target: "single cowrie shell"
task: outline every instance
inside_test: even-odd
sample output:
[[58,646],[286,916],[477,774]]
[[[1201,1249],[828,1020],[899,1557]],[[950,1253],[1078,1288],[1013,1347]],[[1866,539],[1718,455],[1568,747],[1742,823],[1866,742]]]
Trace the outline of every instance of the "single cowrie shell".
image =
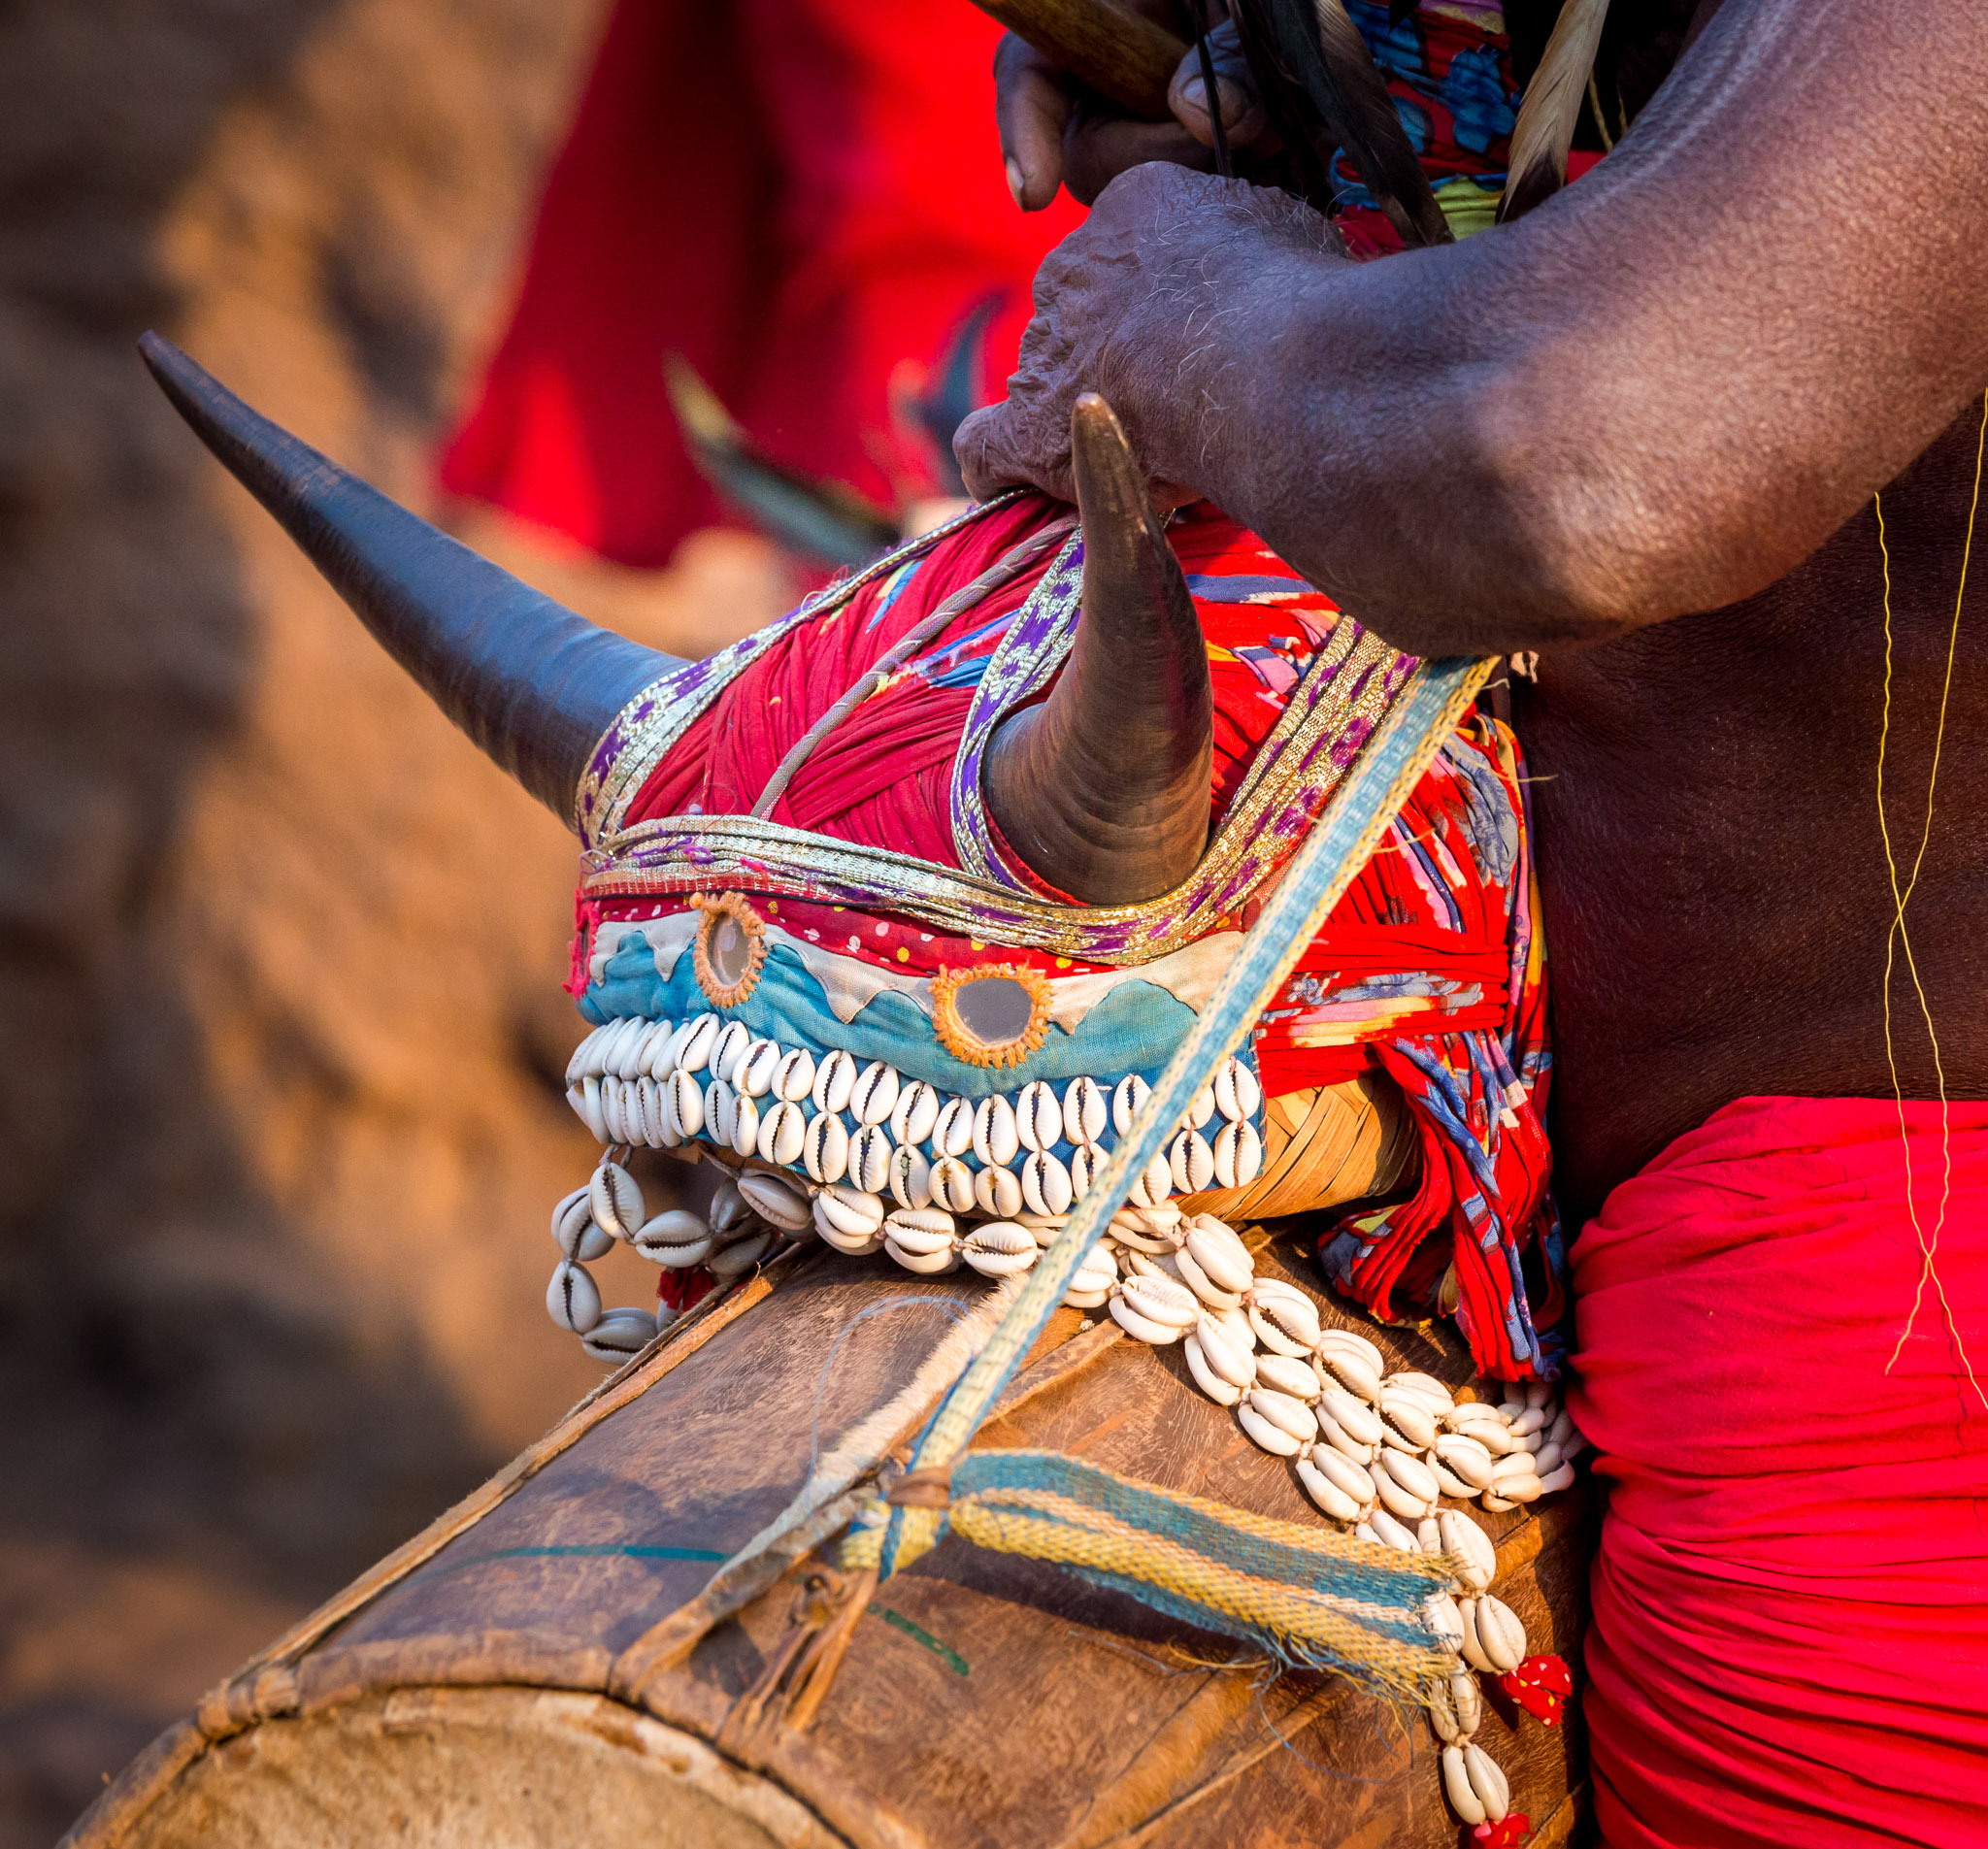
[[667,1085],[669,1124],[683,1141],[696,1138],[704,1126],[703,1095],[693,1068],[679,1067],[672,1073]]
[[774,1077],[783,1056],[781,1048],[771,1039],[762,1038],[753,1040],[739,1058],[734,1081],[735,1088],[743,1095],[757,1099],[769,1095],[773,1089]]
[[1496,1486],[1524,1477],[1537,1475],[1532,1455],[1524,1451],[1516,1451],[1495,1461],[1492,1469],[1492,1485]]
[[1173,1174],[1167,1154],[1163,1151],[1155,1156],[1132,1185],[1129,1198],[1135,1207],[1155,1208],[1163,1205],[1170,1198],[1173,1187]]
[[1150,1085],[1135,1073],[1122,1078],[1114,1089],[1111,1104],[1112,1124],[1119,1138],[1129,1137],[1138,1112],[1143,1108],[1150,1094]]
[[601,1069],[595,1057],[596,1049],[603,1043],[609,1029],[605,1026],[592,1029],[576,1047],[570,1058],[565,1076],[566,1085],[570,1089],[576,1087],[582,1077],[590,1073],[598,1075]]
[[707,1268],[719,1283],[730,1282],[755,1268],[767,1255],[774,1245],[777,1235],[769,1229],[716,1250],[706,1262]]
[[1433,1448],[1436,1460],[1470,1486],[1474,1492],[1488,1487],[1492,1479],[1493,1460],[1487,1449],[1474,1437],[1452,1433],[1442,1433],[1438,1436]]
[[1080,1200],[1088,1192],[1097,1172],[1101,1171],[1107,1159],[1101,1151],[1091,1144],[1079,1144],[1074,1148],[1067,1166],[1074,1198]]
[[1205,1394],[1219,1404],[1235,1405],[1242,1398],[1242,1387],[1228,1380],[1215,1370],[1209,1361],[1198,1330],[1186,1335],[1181,1344],[1183,1357],[1191,1376]]
[[1108,1304],[1109,1313],[1130,1336],[1152,1346],[1165,1346],[1178,1340],[1183,1333],[1179,1328],[1159,1322],[1143,1314],[1135,1305],[1128,1304],[1122,1296],[1114,1293],[1109,1296]]
[[1527,1407],[1508,1421],[1514,1437],[1523,1437],[1537,1431],[1542,1430],[1551,1422],[1545,1410],[1540,1407]]
[[582,1263],[597,1259],[613,1247],[613,1236],[593,1220],[591,1205],[591,1185],[580,1187],[562,1199],[552,1211],[550,1235],[564,1257],[571,1261]]
[[1021,1192],[1028,1210],[1037,1214],[1055,1215],[1066,1214],[1075,1196],[1069,1172],[1058,1157],[1045,1147],[1032,1152],[1023,1163],[1020,1177]]
[[839,1113],[847,1107],[857,1074],[857,1069],[853,1057],[842,1048],[830,1050],[817,1065],[811,1096],[818,1111],[831,1114]]
[[[1002,1168],[977,1170],[973,1175],[974,1201],[983,1213],[996,1220],[1011,1220],[1024,1209],[1021,1184],[1011,1171]],[[948,1157],[942,1160],[955,1161],[959,1158]]]
[[704,1262],[718,1244],[707,1223],[693,1212],[671,1208],[641,1225],[631,1240],[632,1247],[646,1260],[668,1269],[687,1269]]
[[1260,1384],[1309,1403],[1318,1397],[1321,1383],[1308,1360],[1267,1352],[1257,1359],[1257,1377]]
[[975,1112],[973,1138],[974,1152],[983,1166],[1006,1168],[1012,1162],[1019,1149],[1019,1139],[1012,1107],[1004,1096],[997,1094],[981,1100]]
[[1317,1422],[1309,1406],[1301,1399],[1264,1384],[1262,1364],[1259,1360],[1259,1382],[1246,1393],[1243,1403],[1277,1427],[1300,1443],[1311,1443],[1317,1436]]
[[723,1079],[712,1079],[705,1089],[704,1102],[705,1123],[712,1139],[727,1146],[734,1146],[737,1134],[738,1097],[733,1087]]
[[746,1221],[751,1217],[751,1209],[740,1193],[735,1182],[728,1178],[720,1183],[712,1194],[707,1209],[707,1221],[714,1237],[722,1239],[736,1236]]
[[1109,1235],[1122,1246],[1150,1253],[1170,1253],[1179,1248],[1183,1238],[1180,1211],[1169,1202],[1156,1206],[1121,1206],[1112,1216],[1109,1226]]
[[1380,1468],[1409,1496],[1421,1503],[1434,1504],[1441,1495],[1433,1474],[1420,1460],[1384,1444],[1377,1462]]
[[[1384,1507],[1406,1522],[1418,1522],[1435,1508],[1435,1499],[1418,1496],[1407,1489],[1388,1471],[1383,1468],[1375,1471],[1377,1495]],[[1384,1465],[1391,1454],[1383,1447],[1379,1460]]]
[[696,1017],[685,1025],[673,1040],[674,1055],[672,1061],[674,1069],[690,1073],[700,1073],[705,1069],[721,1025],[716,1014],[707,1013]]
[[1033,1235],[1025,1228],[1008,1221],[995,1220],[974,1227],[962,1241],[961,1254],[967,1264],[983,1275],[998,1277],[1013,1275],[1031,1269],[1041,1253]]
[[926,1141],[932,1134],[942,1103],[942,1096],[931,1084],[920,1080],[902,1082],[889,1118],[889,1124],[893,1139],[899,1143],[915,1145]]
[[1541,1494],[1553,1494],[1572,1487],[1575,1479],[1574,1464],[1570,1461],[1561,1464],[1540,1478]]
[[1314,1404],[1314,1411],[1319,1421],[1322,1440],[1335,1451],[1365,1468],[1374,1463],[1379,1450],[1377,1445],[1363,1443],[1348,1435],[1329,1413]]
[[847,1178],[862,1191],[880,1195],[889,1182],[892,1145],[886,1129],[878,1123],[861,1127],[851,1139],[848,1158]]
[[582,1347],[591,1358],[604,1363],[618,1364],[638,1353],[654,1337],[658,1327],[656,1314],[639,1306],[620,1306],[605,1310],[599,1322],[581,1337]]
[[1303,1441],[1286,1432],[1252,1404],[1250,1395],[1246,1395],[1235,1409],[1239,1423],[1245,1435],[1260,1448],[1278,1456],[1295,1457],[1303,1447]]
[[763,1160],[782,1169],[799,1163],[805,1140],[805,1120],[798,1104],[782,1101],[774,1105],[762,1119],[757,1141],[757,1152]]
[[619,1077],[619,1054],[640,1029],[640,1017],[618,1017],[608,1024],[597,1050],[596,1069],[599,1075]]
[[844,1186],[824,1186],[814,1197],[812,1209],[815,1228],[823,1240],[846,1254],[859,1255],[875,1250],[880,1245],[884,1206],[879,1197]]
[[1254,1281],[1253,1262],[1238,1238],[1224,1228],[1216,1231],[1216,1223],[1190,1225],[1183,1239],[1182,1256],[1189,1258],[1214,1288],[1238,1296],[1249,1289]]
[[1515,1502],[1508,1501],[1486,1491],[1478,1500],[1478,1503],[1485,1511],[1494,1513],[1510,1511],[1521,1505]]
[[1459,1669],[1439,1686],[1428,1704],[1432,1725],[1443,1744],[1460,1744],[1475,1732],[1481,1717],[1481,1700],[1474,1676],[1466,1669]]
[[1195,1326],[1201,1315],[1201,1306],[1184,1285],[1170,1277],[1148,1274],[1136,1274],[1123,1280],[1122,1293],[1136,1311],[1151,1320],[1171,1326],[1178,1333]]
[[1481,1748],[1468,1739],[1461,1745],[1461,1753],[1471,1788],[1482,1806],[1484,1822],[1494,1825],[1503,1821],[1508,1812],[1509,1804],[1508,1785],[1504,1773]]
[[976,1205],[975,1174],[961,1158],[944,1156],[930,1166],[928,1183],[932,1200],[938,1205],[954,1213],[963,1214],[970,1212]]
[[1437,1422],[1424,1403],[1413,1395],[1392,1392],[1383,1382],[1378,1403],[1379,1416],[1417,1452],[1433,1448],[1437,1436]]
[[886,1234],[882,1246],[887,1256],[903,1268],[917,1274],[934,1275],[948,1273],[958,1269],[962,1261],[960,1251],[950,1242],[940,1250],[927,1253],[915,1253],[901,1245]]
[[[1419,1543],[1414,1532],[1383,1508],[1375,1508],[1366,1518],[1377,1540],[1397,1551],[1412,1555],[1420,1555]],[[1376,1479],[1376,1493],[1384,1496],[1385,1483]]]
[[783,1177],[757,1172],[748,1172],[739,1177],[737,1184],[743,1199],[755,1212],[774,1226],[789,1232],[800,1232],[812,1223],[812,1208],[809,1199],[799,1186]]
[[556,1326],[571,1333],[583,1336],[599,1322],[602,1314],[602,1303],[597,1286],[584,1266],[563,1260],[553,1273],[547,1289],[546,1302],[548,1314]]
[[1324,1383],[1318,1404],[1359,1444],[1376,1446],[1381,1442],[1385,1430],[1377,1414],[1367,1404],[1334,1381]]
[[1478,1493],[1476,1487],[1460,1478],[1442,1461],[1432,1457],[1431,1469],[1443,1494],[1461,1501],[1469,1501]]
[[1450,1648],[1455,1649],[1461,1642],[1463,1632],[1461,1616],[1455,1600],[1446,1594],[1436,1593],[1425,1601],[1424,1611],[1432,1629]]
[[810,1176],[818,1183],[839,1182],[846,1172],[849,1139],[839,1116],[823,1111],[809,1121],[803,1146],[803,1159]]
[[647,1064],[648,1074],[660,1085],[666,1082],[671,1072],[675,1070],[675,1058],[679,1027],[666,1020],[659,1023],[659,1030],[652,1044]]
[[1296,1471],[1302,1488],[1319,1509],[1331,1518],[1344,1522],[1353,1522],[1359,1518],[1363,1504],[1340,1489],[1321,1468],[1324,1459],[1337,1457],[1333,1452],[1314,1449],[1310,1453],[1296,1458]]
[[1169,1156],[1172,1181],[1176,1190],[1183,1194],[1199,1193],[1210,1186],[1214,1178],[1214,1166],[1212,1152],[1207,1140],[1194,1128],[1178,1132],[1171,1146]]
[[1418,1394],[1431,1403],[1440,1415],[1454,1409],[1454,1394],[1439,1380],[1425,1372],[1404,1370],[1387,1376],[1389,1390],[1407,1391]]
[[850,1107],[864,1126],[882,1125],[888,1120],[899,1094],[900,1078],[895,1069],[880,1061],[872,1061],[858,1075],[851,1089]]
[[1229,1123],[1252,1118],[1262,1102],[1261,1086],[1253,1072],[1241,1059],[1231,1056],[1218,1073],[1212,1088],[1214,1106]]
[[1459,1576],[1471,1591],[1480,1593],[1489,1589],[1496,1572],[1496,1550],[1489,1537],[1474,1520],[1458,1511],[1443,1508],[1436,1517],[1441,1544],[1458,1563]]
[[606,1161],[597,1168],[589,1185],[589,1198],[592,1217],[597,1224],[613,1238],[626,1240],[646,1216],[641,1189],[628,1172],[616,1163]]
[[1102,1089],[1091,1076],[1081,1075],[1071,1081],[1065,1090],[1062,1101],[1062,1119],[1065,1139],[1075,1147],[1097,1144],[1110,1119],[1110,1106]]
[[1069,1216],[1041,1215],[1018,1211],[1009,1217],[1032,1233],[1040,1247],[1046,1249],[1066,1225]]
[[653,1147],[667,1147],[669,1120],[664,1087],[651,1077],[646,1076],[636,1082],[645,1143]]
[[606,1139],[612,1144],[621,1144],[630,1140],[622,1118],[620,1106],[621,1082],[616,1075],[610,1073],[599,1079],[599,1105],[601,1117],[606,1129]]
[[739,1063],[754,1040],[750,1032],[742,1022],[733,1021],[725,1023],[716,1036],[708,1064],[708,1071],[736,1090],[735,1073]]
[[1448,1744],[1441,1748],[1441,1767],[1444,1793],[1452,1808],[1464,1824],[1474,1827],[1487,1824],[1487,1812],[1471,1782],[1464,1759],[1462,1745]]
[[1333,1484],[1341,1494],[1354,1504],[1354,1514],[1341,1517],[1344,1520],[1358,1519],[1375,1501],[1376,1493],[1371,1476],[1366,1469],[1330,1448],[1314,1446],[1308,1461],[1311,1468]]
[[931,1205],[930,1167],[922,1153],[909,1146],[899,1145],[892,1148],[889,1159],[888,1186],[892,1196],[902,1208],[922,1208]]
[[1303,1293],[1276,1278],[1258,1278],[1245,1296],[1245,1306],[1251,1324],[1262,1345],[1287,1355],[1303,1355],[1315,1348],[1319,1332],[1318,1311]]
[[1533,1454],[1535,1472],[1540,1475],[1543,1484],[1563,1462],[1558,1444],[1548,1443]]
[[1201,1131],[1214,1116],[1215,1103],[1211,1087],[1204,1086],[1194,1094],[1178,1127],[1182,1130]]
[[1493,1412],[1474,1403],[1459,1405],[1444,1421],[1453,1433],[1469,1437],[1495,1459],[1510,1454],[1514,1448],[1510,1433],[1504,1421]]
[[600,1110],[598,1078],[590,1074],[583,1077],[580,1085],[569,1089],[567,1095],[569,1104],[598,1141],[605,1143],[609,1140],[605,1123]]
[[1487,1496],[1494,1495],[1509,1503],[1524,1504],[1538,1500],[1544,1492],[1544,1482],[1536,1474],[1528,1474],[1495,1480]]
[[1176,1272],[1202,1302],[1215,1308],[1241,1307],[1241,1293],[1225,1291],[1213,1283],[1184,1246],[1171,1255],[1171,1262]]
[[952,1247],[957,1241],[956,1223],[950,1213],[938,1206],[900,1207],[887,1215],[882,1224],[885,1238],[913,1255],[927,1255]]
[[1060,1104],[1052,1087],[1040,1079],[1022,1087],[1014,1102],[1015,1129],[1020,1145],[1032,1151],[1039,1151],[1052,1147],[1062,1135],[1062,1113]]
[[1225,1382],[1240,1391],[1254,1384],[1259,1359],[1245,1337],[1240,1339],[1233,1331],[1205,1312],[1196,1320],[1195,1331],[1201,1353],[1209,1368]]
[[1326,1370],[1349,1392],[1370,1404],[1377,1404],[1380,1397],[1380,1377],[1359,1358],[1345,1350],[1333,1347],[1318,1348],[1319,1358]]
[[729,1142],[736,1152],[743,1156],[752,1156],[757,1150],[761,1119],[758,1104],[752,1097],[738,1093],[733,1098],[733,1128]]
[[804,1048],[794,1048],[784,1053],[777,1065],[772,1081],[773,1092],[783,1102],[796,1103],[811,1096],[814,1075],[814,1061],[812,1054]]
[[970,1100],[951,1096],[941,1105],[930,1135],[930,1144],[935,1156],[964,1156],[973,1146],[975,1108]]
[[1211,1145],[1215,1185],[1225,1189],[1247,1186],[1257,1178],[1262,1170],[1263,1148],[1261,1139],[1251,1123],[1245,1119],[1225,1123]]
[[1073,1277],[1063,1300],[1065,1305],[1079,1308],[1096,1308],[1105,1304],[1117,1281],[1116,1267],[1110,1253],[1100,1246],[1087,1253]]

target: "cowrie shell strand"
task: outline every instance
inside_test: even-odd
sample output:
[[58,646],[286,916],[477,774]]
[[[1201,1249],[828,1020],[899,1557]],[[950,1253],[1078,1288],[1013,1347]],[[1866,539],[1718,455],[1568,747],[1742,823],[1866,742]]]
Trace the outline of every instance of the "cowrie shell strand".
[[800,1231],[812,1223],[812,1208],[808,1198],[797,1185],[781,1177],[758,1172],[750,1172],[740,1176],[737,1185],[742,1196],[756,1213],[776,1227],[792,1232]]

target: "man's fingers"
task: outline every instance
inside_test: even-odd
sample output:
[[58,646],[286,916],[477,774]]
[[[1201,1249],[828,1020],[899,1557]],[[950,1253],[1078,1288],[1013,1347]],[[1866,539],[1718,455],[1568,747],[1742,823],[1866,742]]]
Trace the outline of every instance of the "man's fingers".
[[[1225,20],[1209,33],[1209,48],[1214,70],[1224,130],[1231,147],[1245,148],[1262,134],[1268,120],[1249,75],[1248,65],[1233,21]],[[1169,103],[1176,118],[1202,146],[1212,147],[1213,134],[1199,50],[1191,48],[1177,68],[1169,90]]]
[[1117,116],[1094,116],[1079,112],[1073,119],[1063,142],[1063,183],[1077,200],[1088,208],[1113,179],[1133,168],[1154,161],[1205,172],[1212,170],[1212,153],[1177,122],[1147,123]]
[[995,61],[997,124],[1009,187],[1019,208],[1033,213],[1051,205],[1063,181],[1063,149],[1065,129],[1074,109],[1068,79],[1021,40],[1008,33],[999,44]]

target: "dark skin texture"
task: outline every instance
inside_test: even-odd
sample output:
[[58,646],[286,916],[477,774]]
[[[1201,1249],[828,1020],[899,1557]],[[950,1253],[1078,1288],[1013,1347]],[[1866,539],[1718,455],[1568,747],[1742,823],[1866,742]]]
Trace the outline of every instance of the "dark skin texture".
[[[1875,805],[1885,642],[1873,493],[1881,488],[1893,562],[1894,704],[1885,791],[1903,879],[1918,847],[1988,376],[1988,246],[1975,225],[1988,164],[1988,14],[1954,0],[1726,0],[1607,162],[1525,219],[1456,245],[1356,266],[1340,259],[1322,220],[1281,195],[1154,163],[1123,171],[1038,280],[1038,315],[1008,401],[969,421],[957,446],[972,490],[1026,479],[1067,496],[1069,405],[1097,389],[1117,409],[1149,478],[1213,499],[1394,644],[1421,654],[1541,652],[1538,685],[1516,684],[1514,710],[1533,776],[1554,1007],[1556,1184],[1572,1222],[1709,1111],[1743,1095],[1889,1095],[1883,978],[1894,908]],[[1963,612],[1930,845],[1907,916],[1953,1097],[1988,1098],[1988,658],[1972,610]],[[1110,160],[1083,119],[1056,133],[1050,81],[1033,55],[1010,50],[1002,66],[1004,140],[1031,205],[1068,153],[1091,181]],[[1901,958],[1890,990],[1900,1080],[1908,1098],[1938,1093],[1928,1036]]]

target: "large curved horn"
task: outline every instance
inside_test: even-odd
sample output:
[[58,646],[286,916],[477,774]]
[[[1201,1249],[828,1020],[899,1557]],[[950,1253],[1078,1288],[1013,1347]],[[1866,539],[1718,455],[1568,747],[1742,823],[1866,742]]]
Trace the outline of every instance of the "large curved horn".
[[1118,420],[1101,396],[1085,394],[1073,409],[1071,445],[1084,544],[1082,614],[1069,657],[1048,700],[1006,720],[993,741],[984,783],[992,814],[1007,840],[1038,875],[1087,904],[1136,904],[1170,890],[1186,878],[1204,851],[1209,819],[1212,740],[1212,693],[1204,638],[1185,582]]
[[377,639],[470,739],[571,827],[579,779],[594,744],[628,699],[679,662],[590,623],[457,543],[251,410],[170,343],[150,332],[141,338],[140,352],[168,397],[208,447],[279,521]]

